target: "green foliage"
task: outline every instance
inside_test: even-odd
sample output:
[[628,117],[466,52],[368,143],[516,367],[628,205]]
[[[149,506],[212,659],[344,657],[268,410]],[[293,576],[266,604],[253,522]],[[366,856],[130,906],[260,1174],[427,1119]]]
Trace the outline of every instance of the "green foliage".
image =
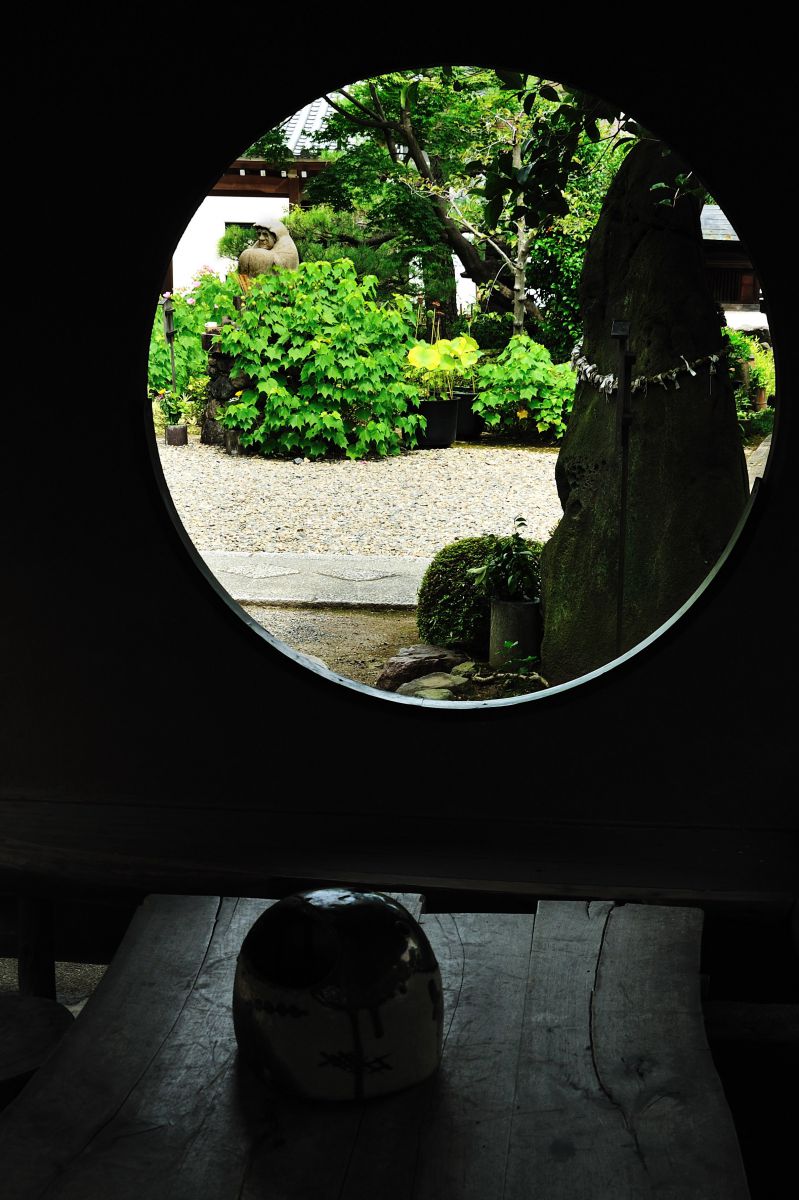
[[181,398],[179,393],[169,390],[157,392],[156,399],[165,425],[175,425],[182,423],[183,417]]
[[207,402],[206,390],[210,381],[208,375],[191,376],[181,398],[183,415],[188,423],[194,425],[200,425],[203,419]]
[[[752,436],[757,430],[758,421],[752,422],[758,392],[763,388],[767,397],[775,395],[776,381],[773,351],[770,345],[761,342],[755,337],[726,326],[723,332],[727,349],[727,355],[735,384],[735,397],[738,419],[746,436]],[[762,417],[759,424],[764,424]]]
[[338,211],[330,203],[321,203],[305,208],[296,207],[282,218],[297,247],[300,261],[338,261],[343,258],[350,258],[359,279],[371,274],[378,279],[376,294],[381,299],[390,299],[395,293],[406,289],[408,282],[408,264],[391,232],[384,229],[364,211],[349,209]]
[[478,366],[477,373],[479,392],[473,404],[473,410],[483,417],[488,431],[515,438],[550,436],[560,439],[565,431],[574,393],[575,374],[568,363],[554,365],[547,349],[524,334],[514,336],[497,358],[485,361]]
[[201,424],[207,403],[206,390],[209,380],[208,376],[191,376],[184,392],[176,392],[169,389],[154,391],[153,398],[165,426],[185,423],[196,426]]
[[235,283],[230,280],[218,304],[219,315],[230,315],[232,323],[222,325],[217,339],[223,352],[234,357],[232,376],[243,375],[250,382],[223,409],[219,418],[225,427],[239,431],[241,444],[275,456],[345,456],[353,459],[394,454],[413,446],[423,419],[414,409],[418,402],[418,390],[404,378],[404,359],[413,338],[413,306],[407,298],[398,295],[391,304],[379,305],[373,299],[377,281],[369,276],[359,283],[350,260],[305,262],[296,270],[260,276],[253,280],[237,312],[234,305]]
[[[201,376],[207,367],[207,357],[201,346],[201,335],[206,321],[211,319],[208,295],[208,285],[196,284],[191,290],[177,291],[171,294],[173,307],[175,366],[175,386],[173,390],[170,353],[164,330],[163,297],[156,310],[151,336],[148,373],[148,386],[150,393],[174,391],[178,394],[185,392],[192,376]],[[212,275],[213,283],[219,288],[219,280]]]
[[510,312],[481,311],[474,309],[471,313],[460,315],[455,328],[455,333],[466,333],[475,338],[484,352],[504,349],[513,335],[513,318]]
[[476,588],[469,572],[471,568],[483,566],[496,540],[492,534],[461,539],[442,548],[432,559],[422,579],[418,595],[416,617],[420,635],[426,643],[443,646],[462,646],[480,655],[487,653],[490,628],[490,599]]
[[492,598],[502,600],[538,600],[540,596],[540,559],[543,543],[523,538],[521,531],[526,528],[527,521],[519,514],[514,521],[514,531],[511,535],[495,538],[489,553],[482,565],[468,569],[477,590]]
[[293,159],[292,151],[285,140],[285,133],[286,121],[268,130],[251,145],[243,156],[249,158],[261,158],[278,168],[286,167]]
[[466,335],[461,335],[451,340],[443,338],[431,343],[419,341],[408,350],[407,359],[419,381],[420,390],[431,397],[437,394],[452,399],[457,385],[471,380],[481,352],[475,339]]
[[217,252],[220,257],[232,258],[237,262],[241,253],[255,243],[257,239],[257,235],[254,229],[232,224],[226,227],[224,235],[217,241]]

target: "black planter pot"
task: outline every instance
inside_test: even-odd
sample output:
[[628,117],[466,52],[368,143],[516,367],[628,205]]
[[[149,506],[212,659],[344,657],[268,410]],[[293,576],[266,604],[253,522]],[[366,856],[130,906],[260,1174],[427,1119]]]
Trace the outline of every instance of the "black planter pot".
[[472,411],[472,404],[477,392],[456,389],[455,395],[458,407],[456,440],[478,441],[484,428],[484,422],[480,415]]
[[458,414],[458,402],[453,398],[443,400],[428,400],[420,402],[419,411],[427,420],[427,428],[418,434],[417,447],[421,449],[448,448],[456,438]]

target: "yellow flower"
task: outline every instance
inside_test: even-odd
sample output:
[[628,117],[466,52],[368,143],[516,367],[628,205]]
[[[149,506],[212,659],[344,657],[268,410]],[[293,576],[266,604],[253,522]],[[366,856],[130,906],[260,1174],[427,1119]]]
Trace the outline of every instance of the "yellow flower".
[[528,418],[528,410],[524,409],[519,409],[516,414],[518,419],[522,420]]

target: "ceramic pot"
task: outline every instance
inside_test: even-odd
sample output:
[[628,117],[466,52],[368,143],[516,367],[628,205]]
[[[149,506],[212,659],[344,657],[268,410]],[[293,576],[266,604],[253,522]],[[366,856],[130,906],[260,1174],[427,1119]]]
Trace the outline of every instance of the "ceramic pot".
[[443,998],[439,967],[423,929],[399,902],[383,893],[323,888],[287,897],[264,912],[245,937],[237,963],[233,1001],[234,1026],[240,1052],[258,1072],[302,1097],[327,1100],[359,1100],[401,1090],[430,1076],[439,1065],[442,1050]]
[[188,428],[186,424],[181,424],[177,425],[167,425],[165,429],[165,441],[167,445],[176,446],[187,445],[188,439]]
[[533,655],[538,656],[540,652],[542,629],[540,608],[537,601],[526,600],[516,601],[492,599],[491,604],[489,663],[494,669],[512,666],[513,661]]

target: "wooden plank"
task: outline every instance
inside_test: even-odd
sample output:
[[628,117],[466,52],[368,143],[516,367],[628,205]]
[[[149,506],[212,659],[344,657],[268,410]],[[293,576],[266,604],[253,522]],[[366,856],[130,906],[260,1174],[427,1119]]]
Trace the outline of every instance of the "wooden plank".
[[22,897],[18,902],[17,956],[18,960],[18,982],[20,992],[25,995],[42,997],[56,1001],[54,938],[54,913],[52,899],[36,897]]
[[[727,1112],[708,1056],[702,1056],[696,955],[701,914],[600,903],[543,903],[538,914],[427,915],[422,921],[440,962],[445,992],[446,1043],[441,1071],[420,1087],[363,1104],[323,1104],[294,1099],[257,1079],[237,1057],[230,1008],[236,956],[247,930],[269,901],[160,897],[149,901],[149,919],[142,921],[69,1037],[11,1109],[2,1151],[5,1177],[21,1200],[46,1192],[52,1200],[306,1200],[529,1200],[544,1185],[546,1200],[743,1200],[745,1196],[718,1132]],[[125,1020],[126,999],[132,1014],[152,1008],[152,1021]]]
[[732,1121],[704,1037],[699,996],[698,958],[702,915],[695,910],[598,903],[542,902],[537,914],[525,1030],[521,1046],[506,1199],[529,1197],[531,1179],[547,1178],[547,1200],[744,1200],[748,1193]]
[[699,990],[699,964],[703,916],[698,909],[626,905],[611,912],[598,967],[592,1010],[592,1040],[598,1080],[628,1127],[650,1178],[654,1195],[665,1200],[743,1200],[749,1195],[734,1126],[706,1039]]
[[112,1120],[174,1028],[177,1016],[191,995],[211,937],[219,907],[218,897],[157,897],[146,901],[135,917],[115,959],[75,1025],[17,1099],[5,1110],[0,1127],[0,1154],[6,1182],[12,1181],[15,1197],[38,1197],[46,1187],[53,1186],[52,1196],[59,1194],[55,1182],[73,1161],[79,1158]]
[[[518,820],[477,821],[468,814],[455,822],[447,815],[410,816],[407,837],[396,845],[375,835],[374,823],[356,812],[299,814],[298,810],[256,811],[239,802],[225,808],[182,805],[116,804],[28,799],[0,802],[0,884],[8,893],[25,892],[37,880],[51,892],[74,885],[202,894],[275,895],[285,890],[275,881],[309,879],[426,893],[435,887],[593,899],[600,897],[704,904],[709,901],[754,903],[762,896],[787,909],[795,898],[797,842],[795,831],[725,830]],[[243,845],[240,831],[245,826],[251,834]]]
[[415,920],[420,920],[424,906],[424,898],[420,893],[408,892],[388,892],[387,894],[391,896],[406,908],[406,909]]
[[62,1005],[44,997],[15,994],[0,994],[0,1110],[4,1107],[20,1090],[51,1052],[74,1022],[73,1014]]
[[530,914],[432,914],[422,921],[439,961],[445,993],[445,1046],[440,1071],[421,1087],[364,1108],[341,1194],[341,1200],[439,1200],[501,1200],[512,1111],[515,1061],[521,1030],[534,917]]

